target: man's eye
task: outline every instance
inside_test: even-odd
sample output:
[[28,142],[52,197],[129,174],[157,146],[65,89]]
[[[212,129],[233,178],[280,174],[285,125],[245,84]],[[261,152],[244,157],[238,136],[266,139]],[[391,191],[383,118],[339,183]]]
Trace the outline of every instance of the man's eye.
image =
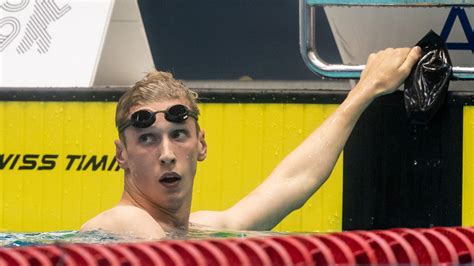
[[176,139],[183,139],[187,137],[188,135],[187,131],[183,130],[176,130],[171,133],[171,138]]
[[139,136],[139,142],[141,143],[148,144],[156,141],[156,137],[154,135],[150,134],[144,134]]

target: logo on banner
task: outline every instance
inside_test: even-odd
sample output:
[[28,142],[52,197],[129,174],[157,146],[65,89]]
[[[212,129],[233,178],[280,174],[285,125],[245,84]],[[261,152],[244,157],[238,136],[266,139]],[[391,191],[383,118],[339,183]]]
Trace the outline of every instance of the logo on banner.
[[36,47],[38,52],[41,54],[47,53],[52,41],[52,37],[47,30],[50,24],[57,21],[72,9],[68,4],[61,7],[53,0],[37,0],[30,5],[33,5],[33,13],[29,17],[25,25],[22,25],[20,21],[15,15],[20,12],[26,9],[30,2],[30,0],[10,1],[12,0],[0,0],[0,9],[4,10],[8,15],[0,19],[0,52],[4,51],[18,36],[23,26],[24,30],[20,42],[16,48],[17,53],[23,54]]
[[[450,50],[469,50],[474,53],[474,34],[468,17],[464,8],[457,7],[453,7],[450,12],[447,18],[444,26],[440,35],[446,42],[447,48]],[[447,42],[450,33],[457,19],[459,20],[466,38],[468,42],[464,43],[455,43]]]
[[[11,170],[38,170],[42,171],[47,170],[53,170],[59,168],[66,171],[119,171],[120,167],[116,160],[115,156],[105,155],[68,154],[64,155],[58,154],[16,154],[0,153],[0,171]],[[64,165],[58,165],[58,161],[64,162]]]

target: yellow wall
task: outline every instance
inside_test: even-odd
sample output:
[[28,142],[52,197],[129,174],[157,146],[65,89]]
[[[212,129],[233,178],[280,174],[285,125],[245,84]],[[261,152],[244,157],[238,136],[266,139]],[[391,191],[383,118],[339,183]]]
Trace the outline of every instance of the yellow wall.
[[474,106],[466,106],[465,105],[463,115],[463,168],[462,172],[463,180],[462,210],[462,225],[467,226],[474,226],[474,157]]
[[[111,163],[114,153],[113,141],[116,137],[114,118],[115,103],[99,102],[0,102],[0,109],[0,159],[0,163],[6,163],[0,173],[0,229],[12,231],[49,231],[78,229],[83,222],[101,211],[114,205],[118,200],[123,184],[121,171],[113,171],[116,165]],[[194,191],[193,210],[210,209],[221,210],[229,207],[249,192],[267,176],[281,159],[336,109],[335,105],[289,104],[201,104],[202,114],[200,121],[209,145],[208,159],[199,165]],[[304,207],[287,217],[275,230],[282,231],[341,231],[342,225],[342,156],[329,180]],[[94,155],[97,160],[103,159],[104,165],[93,171],[91,163],[85,168]],[[38,169],[51,167],[51,161],[55,162],[54,170]]]

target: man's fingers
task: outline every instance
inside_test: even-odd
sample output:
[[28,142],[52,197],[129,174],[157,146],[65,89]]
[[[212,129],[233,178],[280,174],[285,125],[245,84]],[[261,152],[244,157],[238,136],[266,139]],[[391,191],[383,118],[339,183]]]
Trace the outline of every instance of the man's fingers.
[[402,65],[400,66],[400,70],[409,72],[416,63],[421,56],[421,48],[417,46],[416,46],[411,49]]

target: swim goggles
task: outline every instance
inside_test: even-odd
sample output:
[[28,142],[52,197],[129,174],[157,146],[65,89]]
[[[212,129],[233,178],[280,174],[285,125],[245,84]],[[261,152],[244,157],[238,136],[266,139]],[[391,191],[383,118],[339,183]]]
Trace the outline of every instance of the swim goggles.
[[139,110],[135,112],[131,115],[130,119],[126,121],[123,125],[119,126],[118,129],[119,133],[122,133],[127,127],[132,126],[136,128],[145,128],[149,127],[155,123],[156,119],[156,114],[163,113],[166,120],[173,123],[182,123],[190,117],[192,117],[198,120],[197,114],[186,107],[186,106],[179,104],[171,106],[167,109],[153,112],[148,110]]

